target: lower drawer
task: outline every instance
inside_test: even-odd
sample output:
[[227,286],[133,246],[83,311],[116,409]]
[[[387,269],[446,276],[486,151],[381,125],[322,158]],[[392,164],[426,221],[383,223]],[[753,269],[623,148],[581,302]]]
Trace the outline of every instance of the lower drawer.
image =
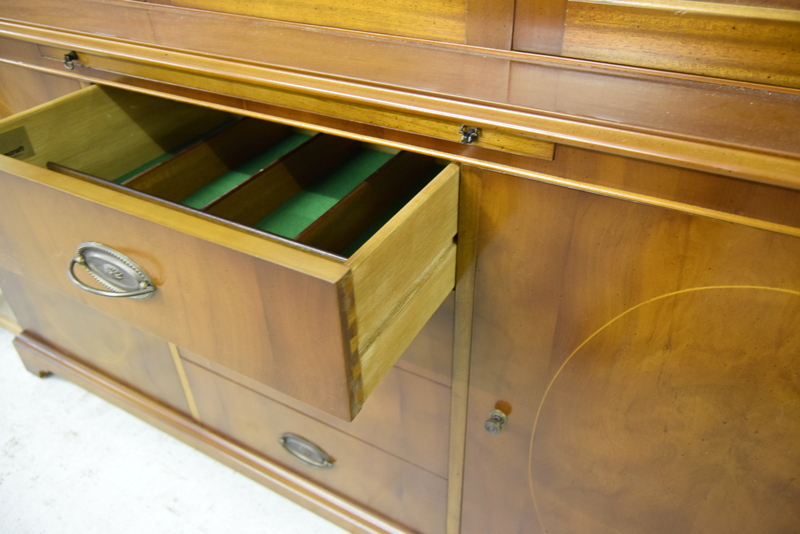
[[[445,532],[447,480],[375,446],[319,422],[297,411],[189,362],[184,362],[186,374],[196,400],[199,417],[203,424],[289,468],[320,485],[357,502],[415,531],[430,534]],[[327,468],[317,468],[308,466],[287,451],[279,440],[286,435],[302,439],[299,455],[319,460],[309,443],[325,453],[332,464]],[[442,428],[442,433],[446,444],[446,429]]]

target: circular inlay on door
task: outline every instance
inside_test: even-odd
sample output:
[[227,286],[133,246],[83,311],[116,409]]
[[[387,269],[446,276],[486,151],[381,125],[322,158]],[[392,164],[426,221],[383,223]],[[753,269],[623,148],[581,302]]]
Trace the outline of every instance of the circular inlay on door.
[[553,534],[767,533],[795,532],[800,522],[800,293],[780,289],[749,287],[698,288],[659,297],[628,310],[596,332],[570,355],[549,386],[532,431],[529,464],[531,494],[544,531]]

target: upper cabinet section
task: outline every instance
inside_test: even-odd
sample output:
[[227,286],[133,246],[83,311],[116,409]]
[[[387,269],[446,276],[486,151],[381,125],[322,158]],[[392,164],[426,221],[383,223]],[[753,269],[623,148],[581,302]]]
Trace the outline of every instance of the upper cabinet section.
[[513,47],[517,50],[592,60],[786,87],[800,88],[800,11],[796,2],[785,0],[527,0],[517,3],[516,23]]

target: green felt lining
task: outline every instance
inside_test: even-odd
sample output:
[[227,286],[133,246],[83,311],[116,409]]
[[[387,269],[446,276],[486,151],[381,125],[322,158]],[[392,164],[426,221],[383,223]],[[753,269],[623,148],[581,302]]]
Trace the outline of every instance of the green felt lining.
[[[367,148],[362,148],[326,176],[307,189],[302,191],[253,226],[258,229],[291,239],[298,235],[392,158],[393,154]],[[307,141],[311,136],[304,133],[292,132],[254,158],[235,169],[231,170],[184,198],[180,203],[188,207],[200,209],[234,188],[281,157]],[[436,166],[422,178],[343,252],[344,257],[350,256],[384,225],[428,183],[440,172],[443,166]],[[233,122],[226,122],[213,130],[188,141],[117,178],[114,182],[120,184],[177,154],[196,143],[230,126]]]
[[238,167],[222,175],[210,183],[184,198],[180,203],[186,206],[198,209],[205,207],[211,202],[236,187],[247,179],[309,139],[310,135],[296,132],[292,132],[280,141],[270,147],[261,154]]
[[392,158],[393,154],[367,149],[361,149],[325,177],[306,190],[300,192],[256,224],[256,228],[285,237],[293,239],[340,200]]

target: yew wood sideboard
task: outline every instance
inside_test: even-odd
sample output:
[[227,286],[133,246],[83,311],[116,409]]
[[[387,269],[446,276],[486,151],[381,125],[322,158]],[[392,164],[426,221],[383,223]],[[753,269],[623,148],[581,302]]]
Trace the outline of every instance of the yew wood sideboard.
[[798,532],[800,514],[800,11],[784,0],[717,1],[673,0],[467,0],[274,2],[202,0],[4,0],[0,10],[0,269],[0,284],[21,328],[14,345],[31,373],[62,375],[353,532],[628,534]]

